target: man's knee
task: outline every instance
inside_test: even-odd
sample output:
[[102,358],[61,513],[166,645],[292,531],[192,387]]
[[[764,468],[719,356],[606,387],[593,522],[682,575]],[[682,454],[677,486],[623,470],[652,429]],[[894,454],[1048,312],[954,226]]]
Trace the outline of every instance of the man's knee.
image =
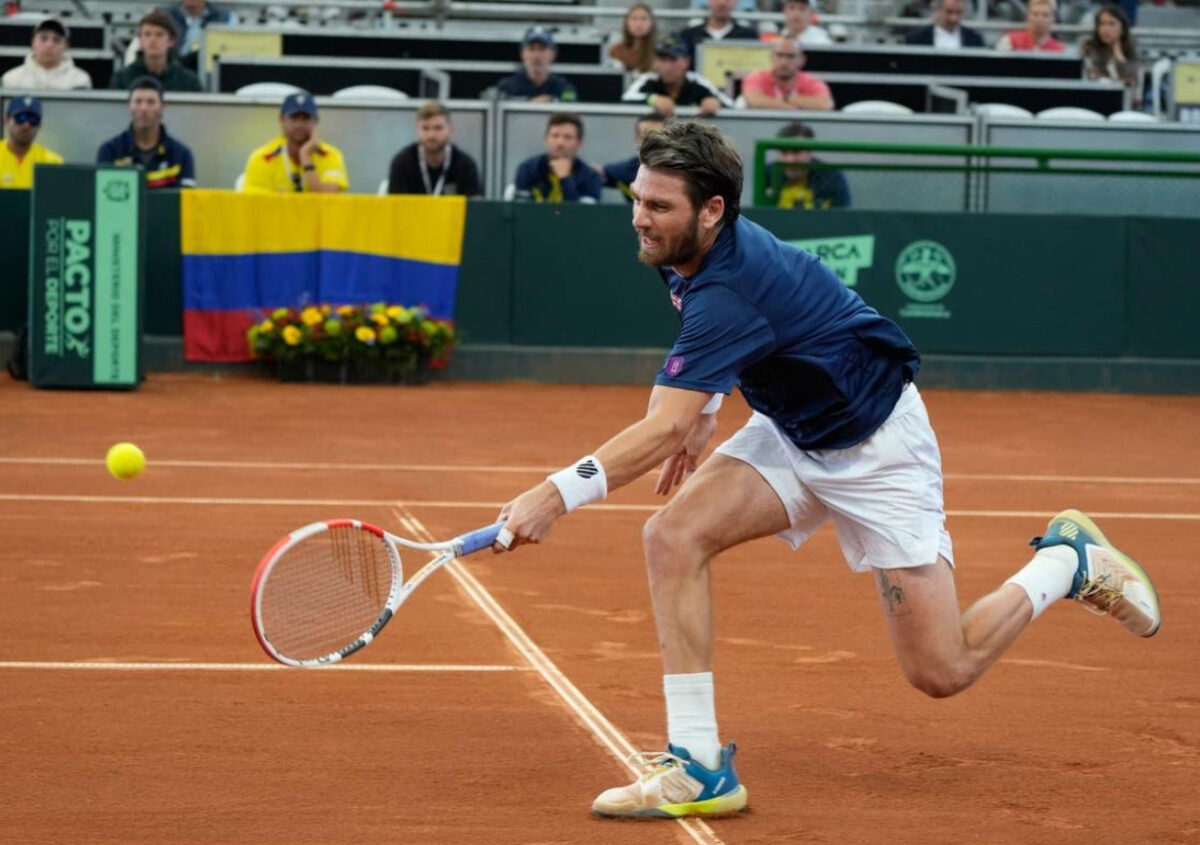
[[654,514],[643,526],[643,545],[648,565],[652,571],[667,571],[680,568],[691,568],[706,557],[704,538],[695,526],[680,518],[670,506]]
[[904,674],[911,685],[932,698],[947,698],[967,689],[976,677],[962,668],[946,662],[932,660],[903,666]]

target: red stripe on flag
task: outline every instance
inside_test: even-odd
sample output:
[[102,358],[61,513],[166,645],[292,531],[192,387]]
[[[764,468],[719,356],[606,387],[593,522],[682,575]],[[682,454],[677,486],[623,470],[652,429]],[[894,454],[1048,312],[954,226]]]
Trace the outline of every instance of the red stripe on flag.
[[184,348],[186,360],[202,362],[234,362],[249,361],[253,359],[247,339],[247,331],[256,321],[253,313],[244,310],[230,311],[212,311],[184,310]]

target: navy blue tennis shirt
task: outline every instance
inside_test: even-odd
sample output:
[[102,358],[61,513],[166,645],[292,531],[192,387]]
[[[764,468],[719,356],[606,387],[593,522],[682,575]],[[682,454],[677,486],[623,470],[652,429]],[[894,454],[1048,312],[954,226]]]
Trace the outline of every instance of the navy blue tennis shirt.
[[889,417],[904,386],[915,378],[920,366],[920,354],[901,329],[869,306],[814,255],[784,243],[758,225],[741,217],[723,228],[698,271],[689,279],[665,268],[659,269],[681,318],[681,331],[655,383],[671,387],[726,394],[737,384],[751,408],[772,418],[797,447],[807,450],[848,448],[865,440]]

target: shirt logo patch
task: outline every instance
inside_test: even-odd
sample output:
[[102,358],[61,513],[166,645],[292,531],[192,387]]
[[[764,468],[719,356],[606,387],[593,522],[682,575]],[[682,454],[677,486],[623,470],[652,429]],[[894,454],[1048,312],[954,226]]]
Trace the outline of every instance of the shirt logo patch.
[[673,306],[677,312],[681,312],[682,308],[682,298],[674,293],[670,293],[670,299]]
[[672,377],[678,376],[683,369],[684,361],[684,356],[670,356],[667,360],[665,369],[667,374]]

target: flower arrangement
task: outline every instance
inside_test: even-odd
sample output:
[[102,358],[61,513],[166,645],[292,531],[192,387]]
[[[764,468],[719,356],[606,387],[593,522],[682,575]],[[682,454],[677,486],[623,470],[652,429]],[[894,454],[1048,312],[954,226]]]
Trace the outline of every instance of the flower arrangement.
[[277,308],[248,330],[247,337],[252,354],[258,359],[273,361],[280,377],[291,380],[377,381],[423,381],[431,371],[443,370],[448,364],[450,351],[458,341],[451,322],[431,318],[425,308],[377,302],[369,305],[311,305],[301,308]]

